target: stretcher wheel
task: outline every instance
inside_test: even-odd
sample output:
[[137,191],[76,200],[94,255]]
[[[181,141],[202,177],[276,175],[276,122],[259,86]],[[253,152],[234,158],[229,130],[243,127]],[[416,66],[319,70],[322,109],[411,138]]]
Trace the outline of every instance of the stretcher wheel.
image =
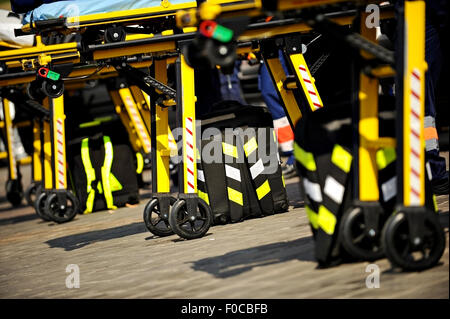
[[211,209],[204,200],[198,198],[197,211],[193,214],[189,214],[187,210],[186,199],[178,199],[173,206],[169,216],[169,223],[174,233],[185,239],[194,239],[203,237],[210,228],[212,221],[212,214]]
[[427,212],[424,221],[425,232],[423,237],[416,243],[411,243],[408,218],[406,214],[402,212],[398,212],[390,217],[385,224],[382,234],[382,241],[384,250],[387,257],[393,266],[397,266],[407,271],[418,271],[433,267],[440,260],[445,248],[445,234],[439,222],[437,214],[433,212]]
[[64,90],[64,83],[61,81],[56,82],[54,81],[43,81],[41,87],[42,91],[45,95],[46,96],[53,98],[57,98],[61,96],[63,94]]
[[34,206],[36,213],[39,217],[45,221],[52,221],[52,220],[48,215],[45,210],[45,205],[47,198],[47,193],[45,192],[40,192],[40,194],[38,193]]
[[19,206],[21,203],[24,195],[21,183],[21,181],[17,179],[15,180],[8,180],[6,184],[6,196],[8,201],[15,207]]
[[29,206],[34,206],[34,204],[37,198],[38,194],[38,189],[40,185],[40,183],[38,182],[32,182],[27,188],[25,191],[25,192],[24,196]]
[[65,198],[66,198],[65,202],[61,202],[56,193],[50,194],[45,202],[45,210],[46,212],[52,220],[58,223],[62,223],[67,222],[73,219],[77,213],[79,208],[78,200],[70,191],[66,191]]
[[[162,216],[159,207],[159,202],[158,198],[152,198],[146,205],[144,209],[143,218],[146,226],[149,231],[153,234],[161,237],[168,236],[174,234],[170,226],[168,218],[170,216]],[[176,201],[175,197],[170,197],[170,205],[173,206]]]
[[41,83],[37,81],[32,81],[27,87],[27,93],[30,98],[34,100],[39,101],[45,98],[45,94],[43,93],[41,89],[42,83]]
[[353,257],[361,260],[372,261],[382,258],[384,254],[381,243],[380,232],[376,232],[372,229],[368,229],[366,225],[363,210],[358,206],[347,211],[342,218],[340,226],[340,231],[342,244],[345,250]]

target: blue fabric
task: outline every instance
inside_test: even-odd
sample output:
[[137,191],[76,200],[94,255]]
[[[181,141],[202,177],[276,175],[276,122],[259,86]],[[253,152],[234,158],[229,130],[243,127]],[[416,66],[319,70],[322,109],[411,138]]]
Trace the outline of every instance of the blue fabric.
[[[285,112],[273,83],[270,75],[265,64],[262,64],[260,70],[258,81],[258,86],[261,92],[262,97],[270,112],[274,120],[276,120],[286,116]],[[280,61],[284,70],[286,74],[289,74],[285,62],[284,57],[281,51],[279,53]]]
[[[241,91],[241,86],[240,81],[238,75],[241,63],[241,61],[236,61],[234,66],[233,73],[229,75],[225,75],[221,72],[219,72],[220,84],[220,89],[223,100],[232,100],[237,101],[242,104],[246,104],[242,96]],[[232,84],[230,89],[229,84]]]
[[[126,0],[113,0],[103,1],[81,0],[67,0],[65,1],[61,1],[50,3],[45,3],[31,11],[27,12],[24,17],[23,22],[25,24],[29,23],[30,21],[54,19],[61,17],[64,17],[80,15],[80,16],[93,14],[104,13],[127,10],[160,6],[162,0],[138,0],[134,1]],[[172,5],[192,2],[192,0],[171,0],[170,2]]]

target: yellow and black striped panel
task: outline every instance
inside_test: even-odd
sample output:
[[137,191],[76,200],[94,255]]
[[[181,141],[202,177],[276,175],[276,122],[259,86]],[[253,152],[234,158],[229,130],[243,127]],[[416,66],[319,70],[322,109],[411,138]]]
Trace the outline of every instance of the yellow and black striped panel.
[[258,137],[253,130],[248,130],[247,134],[243,135],[238,141],[238,145],[243,145],[244,154],[246,156],[250,173],[262,213],[266,215],[274,213],[273,201],[271,193],[271,189],[265,167],[265,164],[263,160],[259,155],[258,148]]
[[230,218],[232,222],[242,220],[244,213],[243,209],[245,197],[243,193],[241,170],[238,161],[242,155],[237,146],[237,137],[234,135],[225,137],[222,143],[222,145],[225,173],[225,177],[227,188],[227,192],[230,211]]

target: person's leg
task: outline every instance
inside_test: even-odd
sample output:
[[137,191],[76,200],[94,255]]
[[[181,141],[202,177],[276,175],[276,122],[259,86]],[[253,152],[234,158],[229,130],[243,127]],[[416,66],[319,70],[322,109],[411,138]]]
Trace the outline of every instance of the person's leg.
[[428,66],[428,70],[426,74],[425,105],[425,131],[426,151],[425,156],[427,164],[430,169],[432,177],[433,190],[435,194],[448,194],[448,173],[446,167],[445,159],[439,156],[439,146],[438,135],[436,127],[435,87],[439,78],[442,63],[442,56],[438,32],[432,24],[427,23],[426,28],[426,59]]
[[[275,88],[270,75],[265,65],[263,63],[260,69],[259,80],[259,87],[264,101],[272,115],[275,130],[280,148],[283,155],[288,157],[288,159],[283,167],[283,175],[288,178],[296,175],[294,164],[293,148],[294,134],[291,127]],[[281,55],[281,62],[286,71],[284,60]]]

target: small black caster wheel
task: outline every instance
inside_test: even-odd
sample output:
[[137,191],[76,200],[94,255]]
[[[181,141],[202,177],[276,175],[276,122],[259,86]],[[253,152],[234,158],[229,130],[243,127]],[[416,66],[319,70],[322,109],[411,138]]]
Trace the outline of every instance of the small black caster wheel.
[[437,214],[432,212],[427,212],[424,221],[425,232],[423,238],[410,239],[409,224],[406,213],[398,212],[390,217],[386,222],[382,234],[382,242],[386,256],[393,266],[399,267],[406,271],[418,271],[430,268],[437,264],[441,257],[445,249],[445,234],[439,222]]
[[49,194],[47,199],[45,202],[45,211],[52,220],[58,223],[62,223],[70,221],[75,217],[78,212],[79,208],[78,200],[69,190],[65,194],[65,201],[61,201],[60,197],[55,193]]
[[212,215],[211,208],[207,205],[205,201],[199,198],[197,208],[195,214],[189,214],[187,210],[186,199],[178,199],[173,206],[169,216],[169,223],[174,233],[185,239],[194,239],[203,237],[206,234],[210,227],[212,222]]
[[21,181],[16,179],[17,180],[8,180],[6,184],[6,196],[8,201],[15,207],[19,206],[22,202],[22,200],[24,195],[21,183]]
[[40,185],[40,183],[38,182],[32,182],[27,188],[25,191],[25,192],[24,196],[29,206],[34,206],[34,204],[37,198],[38,194],[38,189]]
[[38,194],[35,201],[34,206],[36,213],[39,217],[45,221],[52,221],[52,220],[45,210],[45,205],[47,198],[47,193],[44,191],[40,191],[38,188]]
[[[145,225],[150,232],[155,235],[161,237],[168,236],[174,234],[170,226],[168,218],[169,218],[170,207],[166,217],[162,215],[159,208],[159,202],[158,198],[152,198],[146,205],[144,209],[143,216],[144,221]],[[175,197],[170,197],[170,205],[173,206],[176,201]]]
[[[363,210],[359,206],[348,210],[342,217],[340,225],[340,231],[341,241],[344,248],[351,256],[359,260],[372,261],[382,258],[384,254],[381,243],[381,236],[380,231],[376,231],[373,229],[368,229],[366,224]],[[382,225],[378,225],[378,229],[381,230]]]
[[53,98],[57,98],[61,96],[63,94],[64,90],[64,83],[61,81],[43,81],[42,84],[41,88],[43,93],[47,96]]
[[104,35],[106,44],[107,43],[111,43],[124,41],[126,37],[126,33],[124,29],[121,27],[111,27],[107,29],[106,28]]
[[33,100],[40,101],[45,98],[45,94],[43,93],[41,89],[42,83],[38,81],[31,81],[27,88],[27,93],[29,97]]

